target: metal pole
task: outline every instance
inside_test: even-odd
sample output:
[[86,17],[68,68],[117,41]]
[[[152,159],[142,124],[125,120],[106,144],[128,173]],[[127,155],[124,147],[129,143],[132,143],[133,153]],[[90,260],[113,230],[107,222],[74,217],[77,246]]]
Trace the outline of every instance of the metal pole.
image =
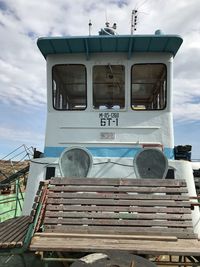
[[19,189],[18,187],[19,185],[19,181],[20,180],[16,179],[16,184],[15,182],[16,190],[16,199],[15,212],[14,217],[18,216],[17,215],[18,201],[18,195],[19,191],[18,193]]

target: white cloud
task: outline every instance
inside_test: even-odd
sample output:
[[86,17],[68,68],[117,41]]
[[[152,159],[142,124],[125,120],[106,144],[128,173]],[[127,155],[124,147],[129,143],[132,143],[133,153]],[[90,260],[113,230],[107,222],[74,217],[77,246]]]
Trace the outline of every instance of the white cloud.
[[200,78],[198,79],[189,79],[181,78],[179,79],[175,79],[174,86],[176,89],[174,93],[174,114],[175,118],[179,121],[190,121],[188,122],[196,121],[200,121],[200,92],[199,88]]
[[12,140],[13,143],[37,145],[43,142],[44,136],[39,134],[35,135],[35,133],[31,131],[23,130],[20,128],[13,128],[8,126],[4,127],[5,126],[0,126],[0,140],[3,140],[8,141]]

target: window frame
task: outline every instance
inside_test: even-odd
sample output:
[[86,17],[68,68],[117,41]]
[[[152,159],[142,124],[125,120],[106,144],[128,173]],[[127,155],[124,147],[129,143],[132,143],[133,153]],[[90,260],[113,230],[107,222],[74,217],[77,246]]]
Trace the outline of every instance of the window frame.
[[[56,64],[51,67],[51,74],[52,90],[52,106],[54,110],[59,111],[85,111],[87,109],[88,105],[88,91],[87,86],[88,88],[87,79],[87,68],[85,64],[78,64],[74,63],[70,64],[71,63],[67,63],[65,64]],[[68,65],[73,66],[84,66],[85,70],[85,93],[86,105],[84,109],[60,109],[55,107],[54,104],[54,90],[53,85],[54,87],[53,71],[54,67],[59,66],[67,66],[65,65],[70,66]]]
[[[142,112],[147,111],[145,112],[154,111],[158,111],[158,112],[166,109],[168,104],[168,98],[167,100],[168,94],[168,84],[167,80],[168,76],[168,72],[167,65],[164,63],[163,62],[159,63],[153,63],[147,62],[149,63],[136,63],[131,66],[130,77],[130,104],[131,110],[136,111]],[[165,100],[164,107],[159,109],[135,109],[133,108],[132,99],[132,71],[134,66],[136,66],[137,65],[163,65],[165,69],[166,73],[166,88],[164,96],[165,96]]]

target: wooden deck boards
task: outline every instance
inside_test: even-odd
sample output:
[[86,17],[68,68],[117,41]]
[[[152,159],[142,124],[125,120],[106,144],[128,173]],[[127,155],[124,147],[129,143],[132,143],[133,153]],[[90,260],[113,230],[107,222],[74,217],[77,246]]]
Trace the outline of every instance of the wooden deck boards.
[[161,255],[159,254],[200,256],[200,245],[193,231],[191,212],[191,203],[188,194],[186,183],[184,180],[145,179],[109,179],[103,178],[99,179],[93,178],[56,178],[49,181],[44,216],[44,233],[36,233],[31,242],[30,250],[49,251],[79,251],[92,252],[110,250],[117,250],[128,251],[137,254],[144,254]]
[[31,221],[31,217],[29,216],[23,216],[15,218],[14,218],[7,221],[1,224],[0,225],[0,248],[5,248],[22,247],[29,225]]
[[97,179],[93,178],[55,178],[50,181],[47,200],[46,211],[44,219],[45,232],[67,232],[71,230],[92,233],[100,233],[104,232],[111,233],[150,234],[164,235],[168,236],[172,234],[179,238],[195,238],[193,231],[191,216],[191,203],[187,194],[187,189],[186,182],[182,180],[146,179],[109,179],[103,178]]
[[[39,211],[39,216],[37,217],[36,215],[38,206],[45,204],[44,203],[46,195],[46,183],[42,182],[41,182],[34,202],[32,211],[30,216],[21,216],[7,220],[7,221],[0,223],[0,249],[1,251],[16,248],[22,248],[29,229],[30,224],[34,222],[34,216],[36,216],[36,219],[35,230],[39,229],[42,218],[43,213]],[[30,237],[27,238],[30,240]]]
[[197,240],[183,239],[179,239],[176,241],[170,241],[166,240],[160,241],[151,240],[137,239],[126,239],[122,237],[117,236],[117,238],[103,237],[104,238],[92,237],[85,238],[80,235],[80,237],[69,237],[61,236],[49,237],[40,235],[42,236],[35,236],[32,241],[30,246],[30,250],[45,251],[72,251],[76,252],[80,251],[85,252],[101,252],[109,250],[118,250],[131,252],[135,254],[144,254],[159,255],[163,254],[168,255],[177,255],[200,256],[200,244]]

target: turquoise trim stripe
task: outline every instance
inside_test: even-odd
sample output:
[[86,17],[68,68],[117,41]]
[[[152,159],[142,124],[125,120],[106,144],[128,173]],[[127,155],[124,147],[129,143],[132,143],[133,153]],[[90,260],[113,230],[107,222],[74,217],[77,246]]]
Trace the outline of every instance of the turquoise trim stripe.
[[169,159],[172,159],[173,161],[174,157],[174,149],[172,148],[164,148],[164,152],[165,156]]
[[87,148],[91,153],[93,156],[98,157],[118,157],[122,158],[127,157],[134,157],[136,153],[141,149],[139,148],[135,148],[117,147],[91,147]]
[[[135,156],[137,152],[141,150],[141,148],[135,147],[129,148],[131,147],[86,147],[94,157],[115,157],[122,158],[129,157],[133,157]],[[59,157],[61,154],[67,147],[45,147],[44,152],[44,157]],[[168,159],[174,159],[174,150],[171,148],[164,148],[164,153]]]

